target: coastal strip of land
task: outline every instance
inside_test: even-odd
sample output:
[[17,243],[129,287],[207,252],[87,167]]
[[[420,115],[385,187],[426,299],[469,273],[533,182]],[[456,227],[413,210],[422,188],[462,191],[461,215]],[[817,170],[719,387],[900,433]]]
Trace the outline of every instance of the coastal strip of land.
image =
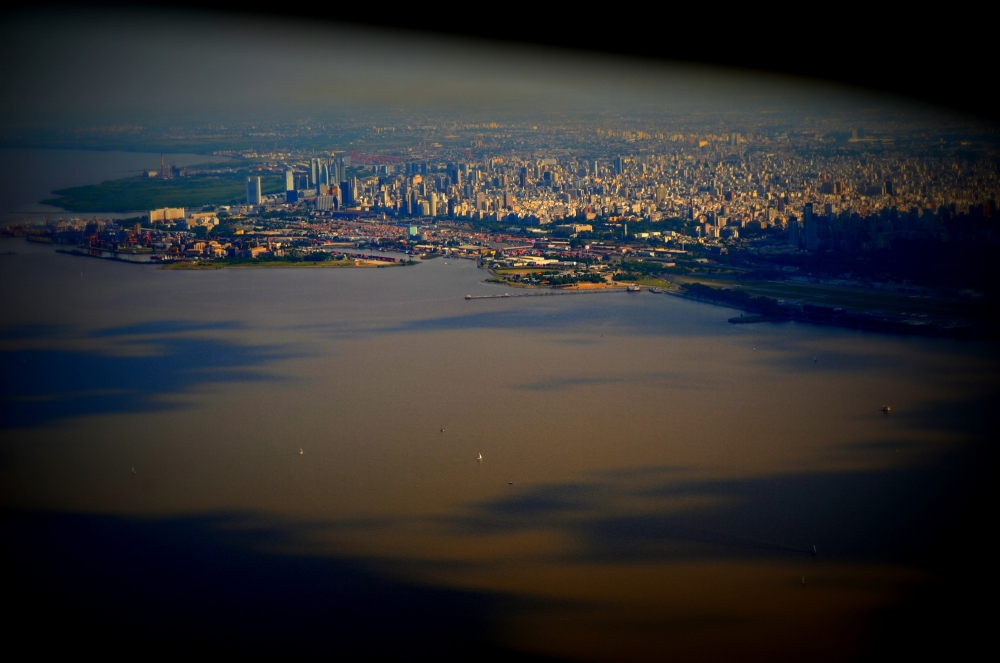
[[296,261],[270,260],[266,261],[254,260],[228,262],[223,260],[203,261],[179,261],[164,263],[161,268],[165,270],[203,270],[236,269],[248,268],[253,269],[270,268],[375,268],[396,267],[416,264],[415,261],[387,262],[356,260],[346,260],[308,261]]
[[[138,265],[153,265],[165,270],[207,270],[251,268],[379,268],[415,265],[418,261],[408,260],[398,260],[372,259],[368,257],[353,257],[349,255],[346,259],[312,260],[294,260],[278,258],[272,259],[254,259],[234,258],[207,260],[138,260],[133,258],[123,257],[116,252],[78,249],[56,249],[57,253],[81,257],[86,257]],[[132,252],[122,252],[126,255],[145,255]]]

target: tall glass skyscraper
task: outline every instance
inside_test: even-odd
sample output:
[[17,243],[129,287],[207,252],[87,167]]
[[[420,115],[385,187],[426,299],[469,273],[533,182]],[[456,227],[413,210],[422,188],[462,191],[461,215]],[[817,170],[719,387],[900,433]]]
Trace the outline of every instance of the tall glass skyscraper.
[[247,177],[247,203],[251,205],[260,205],[262,201],[261,179],[258,175],[257,177]]

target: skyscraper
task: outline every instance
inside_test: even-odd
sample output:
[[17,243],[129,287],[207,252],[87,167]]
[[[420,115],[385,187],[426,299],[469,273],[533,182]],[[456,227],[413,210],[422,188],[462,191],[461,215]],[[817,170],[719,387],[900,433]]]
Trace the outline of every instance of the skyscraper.
[[350,157],[345,155],[341,155],[336,158],[335,167],[336,165],[336,175],[335,179],[339,182],[347,182],[347,174],[346,169],[350,162]]
[[295,179],[294,172],[290,169],[285,172],[285,179],[286,191],[291,191],[296,189],[295,184]]
[[254,205],[260,205],[262,201],[261,183],[261,179],[258,175],[257,177],[247,177],[247,204]]
[[798,249],[800,241],[799,224],[795,216],[789,216],[787,226],[787,243]]
[[614,160],[614,167],[616,174],[622,174],[624,169],[624,164],[623,160],[621,156],[617,156]]
[[813,214],[813,207],[812,203],[808,203],[804,206],[803,213],[803,227],[805,238],[805,248],[810,251],[816,251],[818,248],[818,241],[817,224]]
[[340,183],[341,199],[344,206],[353,206],[355,202],[355,193],[350,182],[345,181]]
[[312,158],[310,161],[310,185],[315,187],[319,184],[318,177],[318,159]]

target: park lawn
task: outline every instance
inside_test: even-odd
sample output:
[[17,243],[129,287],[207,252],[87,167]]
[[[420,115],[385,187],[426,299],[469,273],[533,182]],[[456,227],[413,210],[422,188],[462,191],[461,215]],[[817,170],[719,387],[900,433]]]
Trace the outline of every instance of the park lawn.
[[666,289],[678,287],[674,283],[661,279],[653,277],[645,277],[635,281],[636,284],[645,286],[666,288]]
[[499,275],[512,275],[517,274],[522,275],[539,273],[544,274],[547,272],[551,274],[557,274],[559,270],[554,270],[541,268],[535,267],[537,268],[520,268],[498,269],[492,271]]
[[326,267],[370,267],[395,266],[400,263],[389,263],[381,264],[373,261],[356,264],[354,260],[338,261],[312,261],[292,262],[275,260],[247,262],[203,261],[191,262],[185,261],[168,263],[163,266],[163,270],[207,270],[241,268],[303,268]]
[[725,279],[699,279],[695,276],[677,277],[677,281],[683,284],[697,282],[714,287],[739,288],[751,295],[818,305],[865,311],[880,310],[891,312],[925,313],[931,315],[975,317],[976,304],[959,300],[917,296],[906,293],[812,283],[778,282],[746,280],[740,281]]
[[[166,207],[196,208],[208,205],[222,205],[246,202],[246,176],[239,175],[234,177],[188,177],[163,180],[136,177],[116,180],[108,180],[100,184],[62,189],[53,192],[57,197],[41,201],[45,204],[56,206],[74,212],[119,212],[146,211]],[[280,177],[273,175],[262,176],[262,193],[267,194],[283,191],[283,183]]]

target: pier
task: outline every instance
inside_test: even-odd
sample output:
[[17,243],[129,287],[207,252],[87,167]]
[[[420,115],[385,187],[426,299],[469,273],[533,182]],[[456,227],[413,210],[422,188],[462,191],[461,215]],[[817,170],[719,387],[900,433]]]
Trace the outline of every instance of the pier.
[[626,292],[625,288],[609,288],[607,289],[577,290],[573,291],[563,291],[533,292],[510,294],[511,293],[484,295],[466,295],[465,300],[484,299],[494,299],[534,297],[560,296],[589,294],[610,293],[622,293]]

